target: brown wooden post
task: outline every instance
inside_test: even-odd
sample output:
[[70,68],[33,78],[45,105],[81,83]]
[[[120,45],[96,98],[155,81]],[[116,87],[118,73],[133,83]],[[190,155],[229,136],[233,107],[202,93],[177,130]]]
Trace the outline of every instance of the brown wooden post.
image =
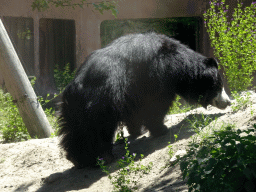
[[33,138],[37,136],[39,138],[43,138],[50,137],[52,129],[40,104],[37,99],[37,97],[30,83],[21,63],[16,52],[8,35],[5,29],[1,19],[0,20],[0,70],[5,82],[7,89],[12,96],[17,106],[24,123],[25,124],[30,135]]

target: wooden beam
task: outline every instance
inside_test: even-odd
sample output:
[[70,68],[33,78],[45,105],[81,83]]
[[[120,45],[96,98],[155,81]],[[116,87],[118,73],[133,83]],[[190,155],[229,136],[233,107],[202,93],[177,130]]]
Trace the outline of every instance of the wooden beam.
[[7,90],[12,96],[17,106],[24,123],[26,126],[29,133],[32,138],[43,138],[50,137],[52,132],[53,132],[51,127],[41,106],[37,99],[37,97],[33,89],[25,72],[11,41],[3,24],[0,18],[0,70],[5,82]]

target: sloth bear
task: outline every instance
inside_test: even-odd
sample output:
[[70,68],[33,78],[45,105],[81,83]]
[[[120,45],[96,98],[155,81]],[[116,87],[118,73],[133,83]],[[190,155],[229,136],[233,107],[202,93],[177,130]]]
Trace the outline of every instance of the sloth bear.
[[161,34],[151,32],[143,34],[132,34],[121,37],[115,40],[106,47],[95,51],[91,53],[77,71],[75,77],[64,90],[61,105],[60,126],[61,146],[66,152],[66,157],[78,168],[95,165],[97,157],[112,156],[112,145],[114,134],[120,122],[123,122],[127,127],[129,134],[134,138],[138,137],[141,133],[141,127],[144,125],[153,137],[162,135],[167,132],[167,127],[163,124],[163,120],[174,100],[176,95],[179,95],[189,103],[193,104],[198,103],[205,107],[210,104],[224,110],[230,104],[230,100],[224,90],[222,81],[216,61],[211,58],[207,58],[183,45],[178,41]]

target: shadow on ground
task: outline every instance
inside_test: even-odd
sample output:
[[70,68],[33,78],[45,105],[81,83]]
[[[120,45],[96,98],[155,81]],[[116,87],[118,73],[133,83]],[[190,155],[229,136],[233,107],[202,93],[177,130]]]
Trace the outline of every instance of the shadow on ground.
[[[191,114],[186,117],[179,123],[170,127],[168,134],[155,138],[148,137],[144,137],[130,142],[129,147],[130,153],[144,154],[144,158],[145,157],[154,152],[168,146],[168,142],[174,141],[173,134],[179,134],[177,141],[191,137],[195,133],[192,128],[195,124],[192,122],[198,123],[198,126],[201,125],[201,128],[212,121],[225,114],[218,113],[220,114],[211,114],[207,115],[197,114]],[[102,178],[105,174],[98,168],[88,168],[80,169],[72,168],[63,172],[55,173],[46,178],[42,179],[42,183],[41,188],[36,192],[55,191],[61,192],[75,190],[87,189],[94,183]],[[152,188],[147,188],[142,191],[170,191],[174,185],[178,185],[180,181],[174,181],[170,180],[166,180],[159,183],[155,180],[156,185]],[[121,158],[125,153],[124,144],[119,144],[114,146],[113,153],[116,158],[116,160]],[[164,174],[171,174],[173,169],[171,166],[168,171]],[[115,162],[109,166],[115,167]],[[113,172],[117,170],[117,168],[112,170]],[[207,123],[204,122],[207,120]]]

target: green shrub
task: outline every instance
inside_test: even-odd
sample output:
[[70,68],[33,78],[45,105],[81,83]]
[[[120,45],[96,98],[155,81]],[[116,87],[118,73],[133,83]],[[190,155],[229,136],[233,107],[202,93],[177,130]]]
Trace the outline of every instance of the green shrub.
[[54,73],[54,77],[57,89],[58,89],[58,91],[62,92],[68,83],[74,78],[76,71],[75,69],[72,73],[70,69],[70,65],[68,62],[64,67],[64,68],[62,71],[59,66],[60,65],[55,65]]
[[[0,88],[0,130],[2,133],[2,137],[5,142],[15,142],[22,141],[30,139],[29,133],[28,133],[25,125],[19,113],[18,109],[11,96],[10,93],[4,93]],[[59,91],[62,91],[69,82],[74,78],[75,72],[70,72],[69,64],[64,66],[64,70],[60,70],[57,64],[54,71],[54,75],[57,87]],[[58,125],[56,121],[55,112],[54,108],[46,108],[44,111],[52,127],[56,131],[53,133],[53,137],[58,131]],[[50,95],[47,94],[46,98],[38,97],[38,100],[42,106],[48,103],[52,100],[48,99]],[[36,77],[30,78],[31,86],[35,86],[34,85],[36,81]],[[53,99],[57,96],[56,94]]]
[[[22,118],[19,113],[19,111],[16,105],[13,101],[13,99],[10,93],[4,93],[0,88],[0,130],[2,133],[2,139],[6,142],[16,142],[23,141],[27,140],[31,138],[24,123],[23,122]],[[50,124],[55,131],[54,135],[56,135],[57,130],[58,128],[58,124],[56,123],[55,110],[52,108],[46,108],[44,111]],[[42,97],[38,97],[38,100],[42,106],[46,104],[51,100],[48,99],[49,95],[48,93],[47,96],[44,100]],[[31,81],[32,86],[34,86],[36,80],[35,76]]]
[[3,138],[5,142],[12,142],[28,140],[30,137],[25,125],[20,115],[17,107],[13,101],[12,96],[8,93],[4,93],[0,88],[0,116],[1,118],[0,129],[2,133],[2,138]]
[[254,133],[256,129],[256,124],[254,127],[243,131],[239,130],[235,131],[233,126],[227,126],[223,131],[215,131],[214,135],[205,139],[199,144],[195,143],[191,143],[189,147],[188,154],[181,158],[180,168],[183,174],[183,179],[187,178],[187,183],[189,187],[189,191],[204,192],[212,191],[213,192],[220,192],[224,191],[237,192],[239,191],[252,192],[256,190],[256,160],[255,156],[256,146],[256,137],[251,133]]
[[[171,158],[172,158],[174,154],[173,147],[173,145],[171,145],[171,142],[168,142],[169,146],[168,144],[169,151],[168,149],[168,153],[170,157]],[[175,143],[178,137],[178,134],[174,134],[174,141]]]
[[[233,98],[237,101],[235,102],[233,102],[231,107],[233,111],[233,112],[237,112],[238,111],[246,108],[253,105],[252,101],[250,99],[250,97],[251,93],[249,92],[245,92],[247,93],[243,96],[240,95],[237,91],[233,91],[232,94]],[[253,110],[251,110],[251,114],[253,115]]]
[[118,129],[117,132],[116,137],[114,142],[116,143],[124,141],[124,133],[123,129]]
[[190,116],[193,118],[186,118],[185,120],[189,123],[191,128],[198,134],[200,134],[200,133],[202,129],[203,128],[209,125],[213,120],[211,117],[202,113],[201,114],[195,115]]
[[255,52],[256,48],[256,29],[255,25],[256,21],[255,17],[256,7],[256,2],[252,2],[251,6],[247,7],[244,7],[242,2],[238,0],[237,8],[235,8],[231,18],[228,18],[227,14],[229,5],[225,5],[225,0],[213,0],[208,3],[210,3],[210,7],[204,14],[205,25],[211,41],[211,44],[214,49],[214,54],[220,61],[220,65],[224,68],[230,89],[240,91],[245,90],[252,85],[253,76],[252,75],[256,68],[256,56]]
[[[51,126],[54,131],[54,133],[52,133],[51,137],[58,135],[59,127],[59,125],[57,121],[57,117],[55,115],[55,108],[51,107],[47,108],[44,108],[44,112]],[[38,101],[40,102],[41,106],[43,106],[50,102],[52,100],[59,95],[55,95],[52,99],[49,99],[50,95],[51,94],[47,94],[46,98],[40,97],[38,97]]]
[[184,105],[183,107],[181,103],[180,102],[181,98],[178,94],[175,99],[175,100],[170,108],[169,113],[168,111],[168,115],[175,114],[184,113],[190,111],[190,110],[195,107],[193,107],[190,105]]
[[[139,162],[136,166],[134,161],[136,157],[136,155],[134,152],[131,156],[129,149],[128,151],[128,147],[129,141],[128,143],[126,138],[125,140],[125,148],[126,152],[125,156],[118,160],[118,164],[117,168],[119,169],[117,173],[118,174],[110,175],[110,173],[109,169],[105,164],[103,158],[99,158],[98,160],[98,164],[104,173],[106,173],[112,184],[115,192],[131,192],[138,189],[137,185],[139,180],[140,179],[134,179],[136,175],[140,178],[144,175],[142,174],[148,174],[152,168],[153,164],[151,161],[147,166],[145,166],[140,164]],[[141,157],[139,160],[140,162],[143,157],[144,157],[141,153]]]

